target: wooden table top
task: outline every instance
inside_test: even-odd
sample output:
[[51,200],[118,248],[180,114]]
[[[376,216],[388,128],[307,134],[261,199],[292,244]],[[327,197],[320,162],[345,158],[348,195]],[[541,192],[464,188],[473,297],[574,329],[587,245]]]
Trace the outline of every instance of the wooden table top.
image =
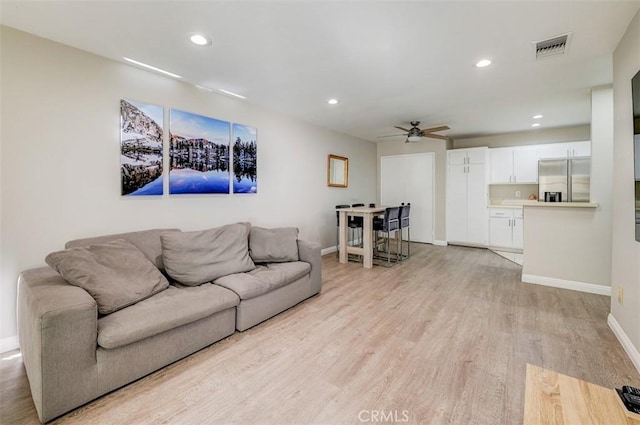
[[361,207],[339,208],[335,210],[339,212],[342,211],[349,213],[375,213],[384,212],[388,206],[382,206],[370,207],[364,206],[366,207]]
[[527,363],[524,417],[523,425],[612,425],[617,424],[640,425],[640,420],[627,416],[614,389],[603,387],[536,366]]

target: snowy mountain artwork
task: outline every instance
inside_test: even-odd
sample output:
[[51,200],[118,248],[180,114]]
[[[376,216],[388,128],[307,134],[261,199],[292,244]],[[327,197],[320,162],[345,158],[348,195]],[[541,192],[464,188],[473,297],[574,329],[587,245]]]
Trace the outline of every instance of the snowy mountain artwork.
[[229,167],[229,155],[230,123],[212,118],[170,108],[170,155],[171,167],[169,175],[169,194],[228,194],[230,182]]
[[232,139],[234,142],[232,147],[233,155],[233,193],[257,193],[257,130],[256,128],[240,124],[234,123],[232,127],[233,134]]
[[120,99],[121,119],[121,195],[126,196],[157,195],[163,195],[163,129],[164,107],[130,100]]

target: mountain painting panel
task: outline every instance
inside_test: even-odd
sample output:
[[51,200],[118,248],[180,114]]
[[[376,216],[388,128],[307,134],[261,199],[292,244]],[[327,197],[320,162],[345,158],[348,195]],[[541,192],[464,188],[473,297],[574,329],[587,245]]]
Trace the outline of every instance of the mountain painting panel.
[[164,107],[131,100],[120,99],[121,123],[121,196],[163,195],[163,129]]
[[257,128],[235,123],[233,125],[233,172],[234,176],[233,183],[233,193],[257,193]]
[[230,123],[212,118],[175,109],[170,109],[170,156],[171,166],[169,176],[169,194],[228,194],[230,183],[229,157]]

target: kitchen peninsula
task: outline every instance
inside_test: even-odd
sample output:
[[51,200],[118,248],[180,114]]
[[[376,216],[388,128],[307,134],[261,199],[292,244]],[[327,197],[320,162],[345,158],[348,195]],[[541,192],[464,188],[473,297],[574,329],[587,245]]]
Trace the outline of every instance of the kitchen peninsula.
[[524,244],[526,248],[522,276],[522,282],[539,284],[605,295],[611,295],[610,276],[603,270],[602,263],[610,260],[601,256],[601,250],[598,244],[605,243],[607,235],[600,233],[598,222],[604,215],[596,213],[601,207],[595,202],[537,202],[524,204],[524,215],[526,222],[524,229]]

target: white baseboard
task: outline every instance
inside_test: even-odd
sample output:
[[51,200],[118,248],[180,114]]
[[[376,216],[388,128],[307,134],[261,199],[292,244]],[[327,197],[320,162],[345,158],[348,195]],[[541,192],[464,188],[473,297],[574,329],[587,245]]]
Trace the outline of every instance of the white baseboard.
[[13,337],[3,338],[5,339],[0,339],[0,354],[8,352],[19,348],[19,345],[17,336],[11,336]]
[[434,240],[432,244],[438,246],[448,246],[448,242],[445,240]]
[[640,374],[640,353],[636,347],[633,344],[615,318],[612,314],[609,314],[607,322],[609,326],[615,335],[637,370]]
[[332,247],[325,248],[321,250],[321,256],[337,252],[337,250],[336,246],[332,246]]
[[531,275],[527,274],[523,274],[521,280],[523,282],[541,285],[584,292],[607,296],[611,296],[611,287],[609,286],[567,280]]

